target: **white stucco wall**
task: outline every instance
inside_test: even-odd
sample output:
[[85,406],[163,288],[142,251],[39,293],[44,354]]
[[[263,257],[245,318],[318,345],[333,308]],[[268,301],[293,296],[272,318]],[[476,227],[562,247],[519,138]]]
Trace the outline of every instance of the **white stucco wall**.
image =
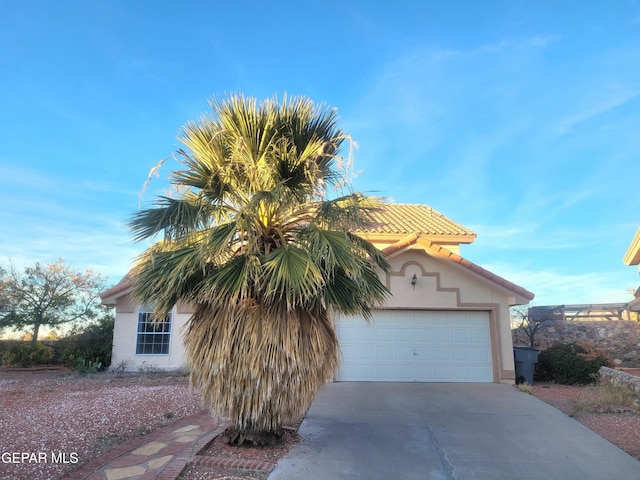
[[136,348],[138,317],[140,306],[131,302],[128,295],[124,295],[117,299],[116,308],[116,316],[114,328],[114,344],[112,352],[112,358],[111,369],[132,372],[143,370],[168,370],[187,369],[187,364],[182,336],[182,329],[192,314],[188,309],[174,307],[171,313],[172,319],[169,354],[136,354]]

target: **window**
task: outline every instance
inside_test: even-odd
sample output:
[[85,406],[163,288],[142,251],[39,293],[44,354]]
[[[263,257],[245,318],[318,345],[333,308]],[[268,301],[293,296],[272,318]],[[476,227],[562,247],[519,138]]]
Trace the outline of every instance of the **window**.
[[144,307],[140,309],[138,320],[136,350],[136,354],[161,354],[168,355],[170,342],[171,330],[171,314],[168,314],[164,319],[160,320],[154,317],[151,308]]

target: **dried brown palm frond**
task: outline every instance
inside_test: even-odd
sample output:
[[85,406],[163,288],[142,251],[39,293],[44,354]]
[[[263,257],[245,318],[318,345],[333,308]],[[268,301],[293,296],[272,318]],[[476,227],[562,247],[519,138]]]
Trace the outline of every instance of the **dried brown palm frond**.
[[288,310],[277,306],[252,305],[217,308],[208,305],[199,305],[185,334],[185,341],[189,362],[192,368],[191,381],[200,391],[203,402],[219,415],[227,417],[242,431],[277,431],[284,423],[302,418],[318,389],[332,377],[339,363],[339,349],[336,335],[325,310],[310,312],[303,309]]

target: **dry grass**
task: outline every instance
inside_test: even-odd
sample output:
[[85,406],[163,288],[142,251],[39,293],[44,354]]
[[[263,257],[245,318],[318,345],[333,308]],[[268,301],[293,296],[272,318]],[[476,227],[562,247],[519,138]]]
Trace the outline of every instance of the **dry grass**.
[[532,386],[527,384],[523,384],[525,383],[516,385],[516,388],[520,391],[524,393],[532,394]]
[[569,413],[570,416],[576,417],[586,412],[591,413],[595,412],[602,413],[614,413],[632,411],[634,408],[634,402],[636,398],[628,389],[605,381],[600,381],[594,385],[585,387],[576,403],[573,411]]
[[629,407],[633,406],[637,398],[630,390],[622,386],[613,384],[605,381],[601,381],[596,385],[594,398],[595,404],[617,406]]

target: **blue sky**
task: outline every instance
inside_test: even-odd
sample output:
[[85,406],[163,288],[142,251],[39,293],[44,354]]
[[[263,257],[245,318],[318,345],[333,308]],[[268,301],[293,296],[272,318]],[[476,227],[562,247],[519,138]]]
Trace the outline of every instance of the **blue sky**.
[[[208,111],[208,99],[236,91],[263,99],[286,91],[337,107],[343,128],[356,140],[354,189],[392,198],[399,203],[425,203],[478,233],[476,243],[463,247],[462,255],[536,293],[535,305],[628,301],[640,282],[637,268],[623,265],[622,259],[640,222],[640,167],[640,3],[636,1],[363,1],[239,2],[233,7],[205,1],[0,1],[0,258],[19,264],[62,258],[79,269],[93,268],[117,282],[145,246],[131,242],[125,223],[140,205],[140,191],[152,166],[177,149],[180,126]],[[147,207],[175,164],[167,163],[141,203]]]

